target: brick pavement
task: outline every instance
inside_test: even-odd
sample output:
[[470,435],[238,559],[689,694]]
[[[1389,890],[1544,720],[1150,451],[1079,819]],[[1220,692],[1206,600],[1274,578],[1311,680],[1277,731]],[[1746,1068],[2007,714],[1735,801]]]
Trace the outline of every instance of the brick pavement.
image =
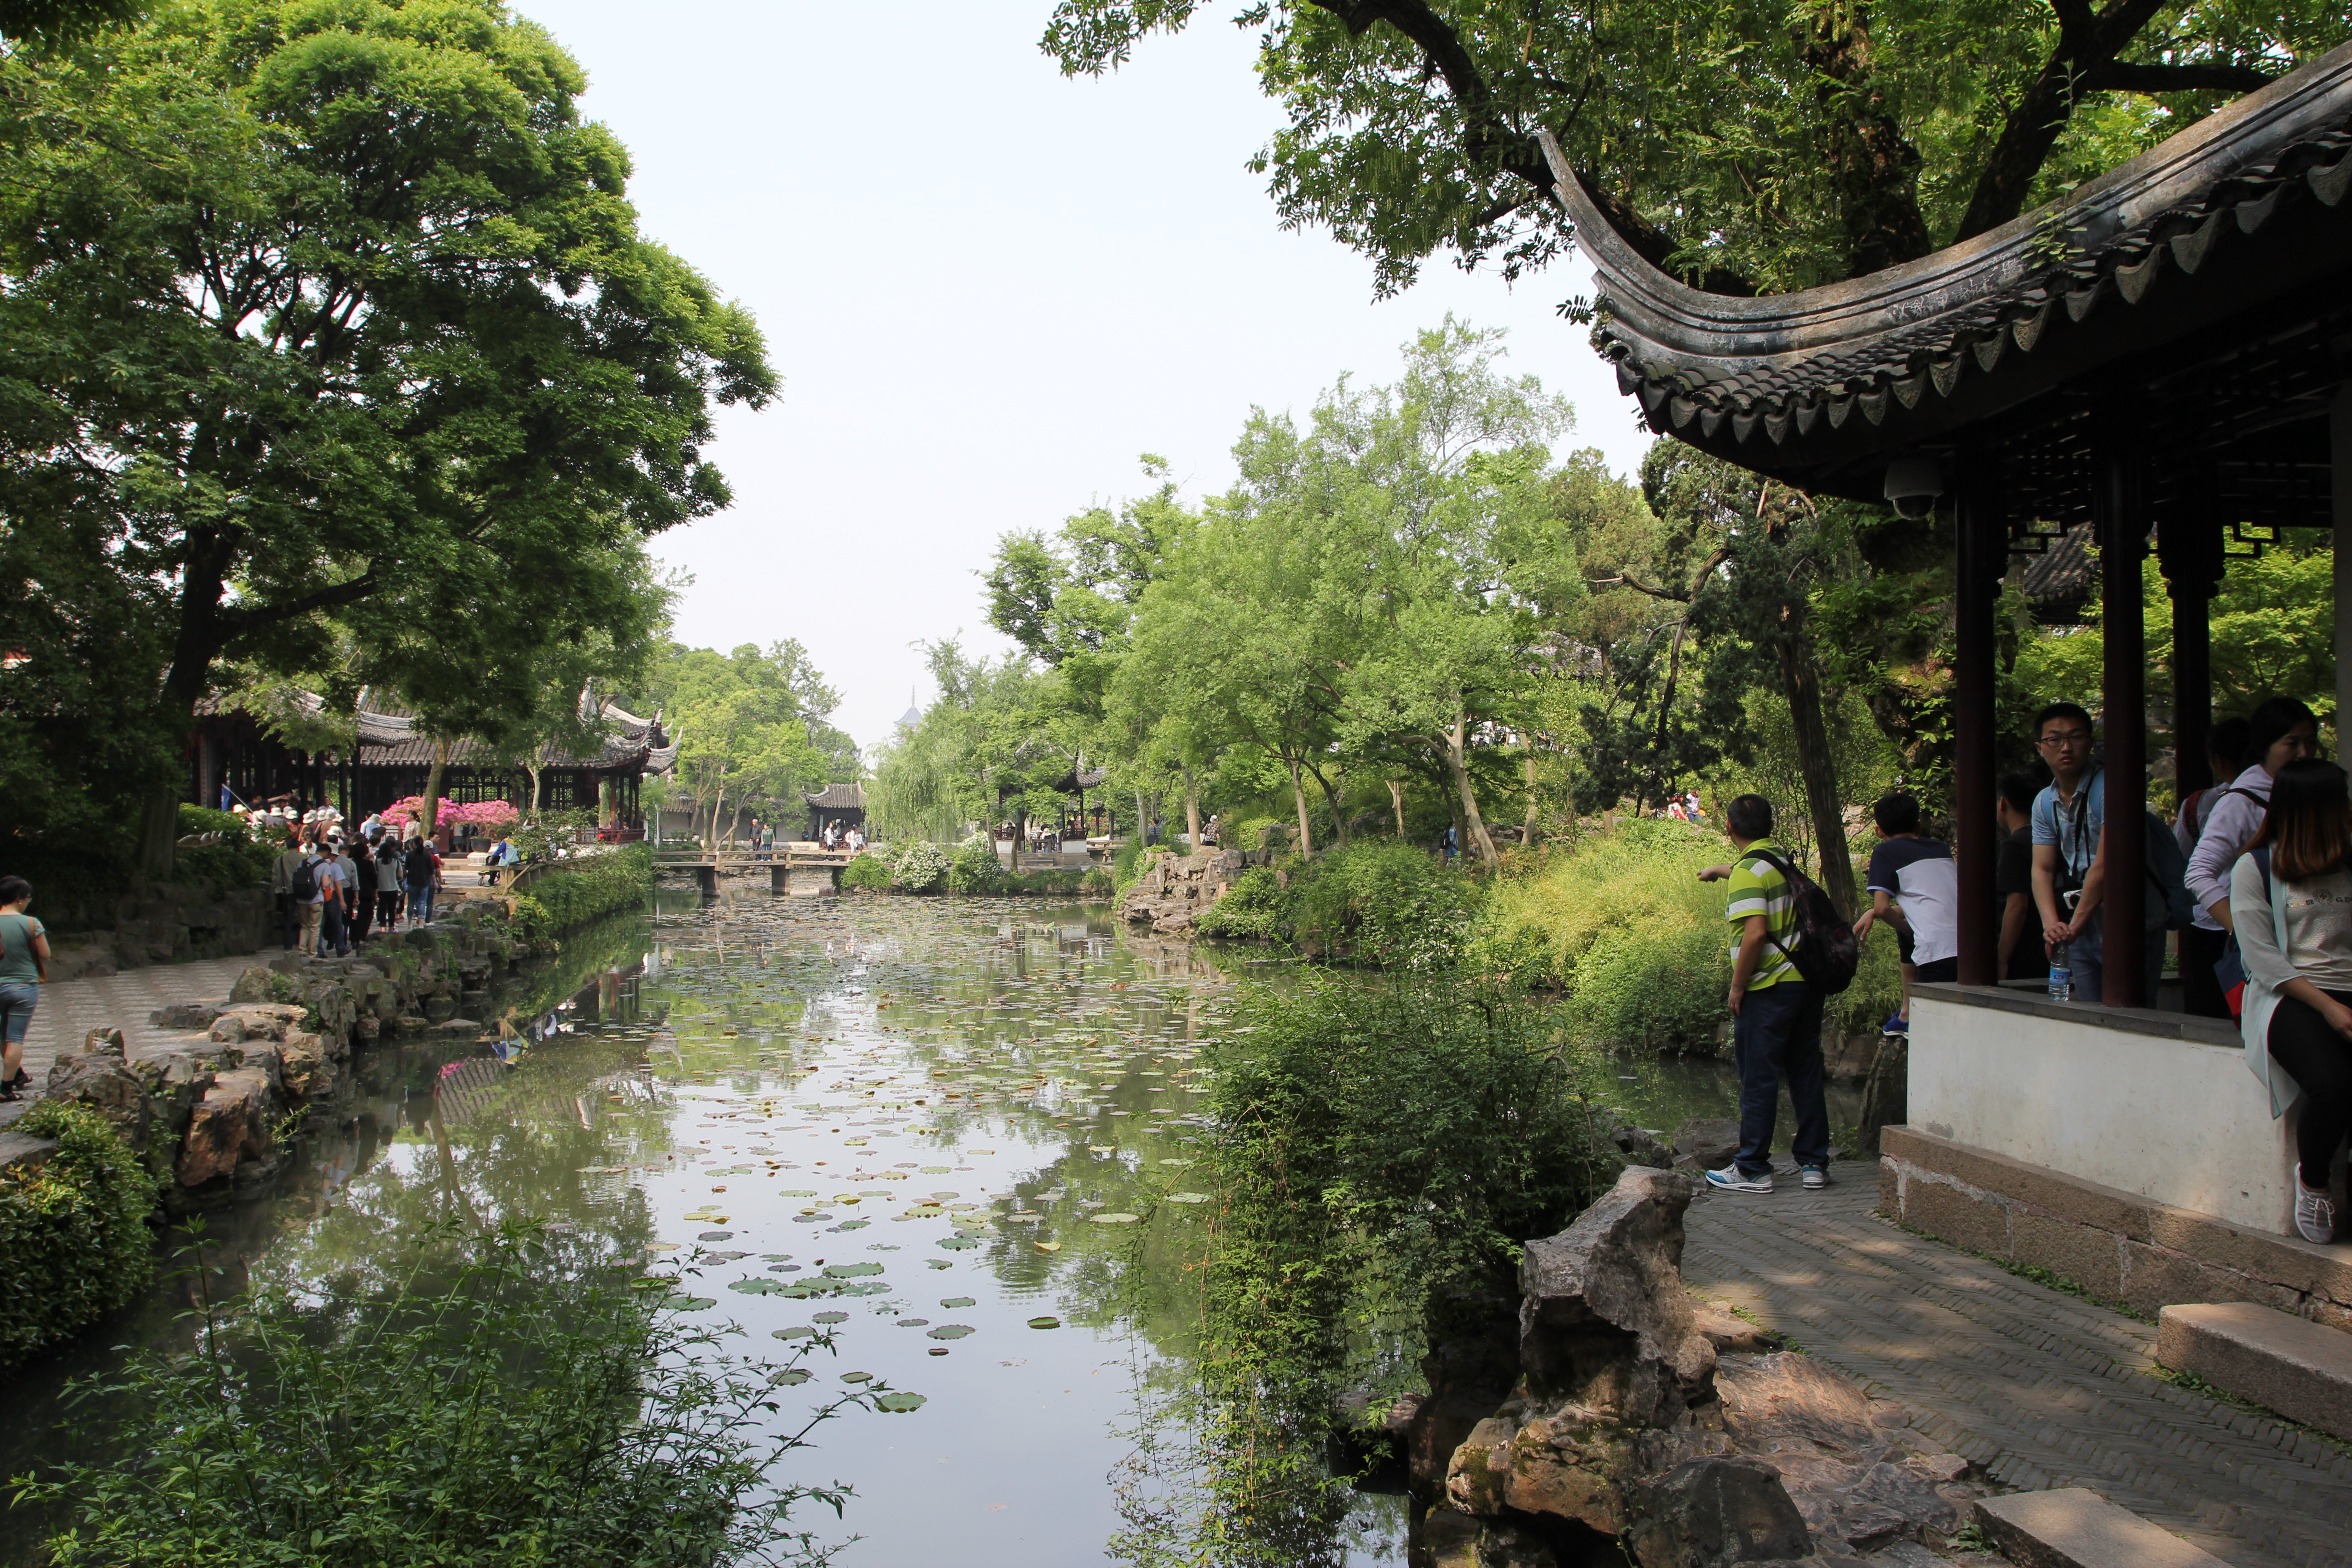
[[1836,1167],[1837,1185],[1808,1194],[1788,1182],[1768,1197],[1704,1192],[1688,1214],[1685,1279],[1701,1295],[1739,1309],[1880,1394],[1911,1407],[1917,1428],[1961,1453],[2001,1483],[2021,1489],[2085,1486],[2242,1568],[2340,1568],[2352,1563],[2352,1457],[2326,1438],[2172,1386],[2153,1377],[2155,1327],[2027,1280],[1876,1218],[1876,1168],[1858,1162]]
[[[245,968],[279,956],[283,950],[272,945],[254,954],[128,970],[106,976],[87,976],[44,985],[26,1037],[25,1066],[37,1086],[46,1083],[48,1068],[59,1051],[75,1047],[94,1028],[121,1026],[132,1054],[147,1047],[184,1042],[184,1034],[158,1029],[148,1022],[151,1012],[183,1001],[224,1000]],[[26,1102],[0,1106],[0,1125],[5,1125],[27,1108]]]

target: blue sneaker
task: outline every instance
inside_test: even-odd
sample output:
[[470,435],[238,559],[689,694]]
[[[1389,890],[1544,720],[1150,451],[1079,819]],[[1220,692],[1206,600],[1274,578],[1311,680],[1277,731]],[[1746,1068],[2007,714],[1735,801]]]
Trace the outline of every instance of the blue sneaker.
[[1757,1175],[1749,1175],[1743,1173],[1735,1163],[1720,1170],[1712,1170],[1706,1173],[1706,1181],[1710,1187],[1720,1190],[1752,1194],[1768,1194],[1773,1191],[1773,1176],[1769,1170]]
[[1908,1022],[1906,1016],[1898,1013],[1891,1016],[1882,1024],[1882,1036],[1889,1037],[1907,1037]]

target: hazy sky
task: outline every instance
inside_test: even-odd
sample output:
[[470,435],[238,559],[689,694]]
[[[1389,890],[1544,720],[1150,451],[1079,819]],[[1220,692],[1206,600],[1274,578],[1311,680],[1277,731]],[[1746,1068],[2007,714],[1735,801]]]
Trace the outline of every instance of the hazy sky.
[[757,313],[784,391],[763,413],[724,413],[714,456],[734,487],[733,509],[660,539],[658,554],[696,576],[678,621],[683,639],[720,647],[798,637],[844,696],[836,720],[866,746],[887,737],[922,674],[915,640],[962,635],[967,647],[1000,648],[982,613],[979,577],[999,536],[1144,490],[1138,454],[1164,454],[1189,496],[1222,489],[1233,475],[1229,449],[1252,404],[1301,413],[1342,372],[1389,379],[1400,343],[1448,313],[1511,330],[1511,367],[1574,399],[1580,420],[1572,439],[1630,470],[1646,443],[1607,368],[1554,307],[1591,285],[1580,266],[1519,284],[1437,263],[1406,296],[1375,302],[1370,263],[1321,232],[1281,233],[1262,178],[1244,166],[1279,120],[1251,72],[1252,44],[1213,3],[1186,36],[1150,41],[1123,72],[1099,80],[1064,80],[1036,47],[1051,0],[906,0],[888,5],[778,0],[518,0],[580,59],[591,78],[583,112],[614,127],[633,153],[642,226]]

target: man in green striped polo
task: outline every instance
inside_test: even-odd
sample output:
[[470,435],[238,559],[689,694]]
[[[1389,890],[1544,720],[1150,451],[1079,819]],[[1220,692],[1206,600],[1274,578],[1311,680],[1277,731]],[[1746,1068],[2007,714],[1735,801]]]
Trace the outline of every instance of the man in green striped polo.
[[1829,1140],[1821,1038],[1824,998],[1802,976],[1790,956],[1797,940],[1795,903],[1788,879],[1775,862],[1787,863],[1786,851],[1771,841],[1772,807],[1762,796],[1743,794],[1725,806],[1725,826],[1737,853],[1733,863],[1701,871],[1701,880],[1727,880],[1732,973],[1727,1005],[1734,1018],[1735,1054],[1740,1078],[1740,1147],[1732,1163],[1705,1177],[1715,1189],[1768,1194],[1774,1188],[1770,1156],[1780,1086],[1785,1080],[1797,1118],[1793,1151],[1807,1190],[1828,1185]]

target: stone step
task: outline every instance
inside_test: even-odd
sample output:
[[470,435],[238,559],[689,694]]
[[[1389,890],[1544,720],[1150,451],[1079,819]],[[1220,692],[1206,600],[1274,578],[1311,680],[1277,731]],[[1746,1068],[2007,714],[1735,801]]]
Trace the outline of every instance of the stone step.
[[1977,1523],[2014,1565],[2023,1568],[2227,1568],[2221,1560],[2086,1489],[2067,1489],[1982,1499],[1975,1504]]
[[2168,1305],[2159,1313],[2158,1360],[2172,1371],[2189,1373],[2294,1420],[2352,1440],[2352,1334],[2248,1301]]

